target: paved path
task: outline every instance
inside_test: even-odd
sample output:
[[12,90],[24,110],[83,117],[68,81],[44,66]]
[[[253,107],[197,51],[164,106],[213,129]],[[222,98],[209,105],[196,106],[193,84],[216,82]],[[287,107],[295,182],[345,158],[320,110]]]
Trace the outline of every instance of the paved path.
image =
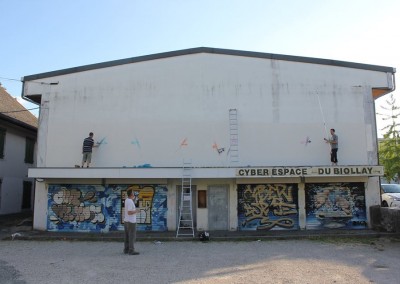
[[144,283],[148,284],[157,283],[319,283],[397,283],[400,278],[399,262],[400,248],[399,240],[389,238],[353,240],[329,239],[319,241],[305,240],[285,240],[243,241],[237,242],[227,241],[202,243],[198,241],[178,242],[174,241],[157,243],[151,242],[139,242],[136,246],[141,255],[137,256],[129,256],[122,253],[122,242],[52,241],[26,241],[22,240],[0,241],[0,283]]

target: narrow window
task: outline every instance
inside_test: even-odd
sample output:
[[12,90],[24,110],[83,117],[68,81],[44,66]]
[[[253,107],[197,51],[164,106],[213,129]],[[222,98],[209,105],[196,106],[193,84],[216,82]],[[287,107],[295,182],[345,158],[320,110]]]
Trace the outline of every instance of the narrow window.
[[24,181],[23,184],[23,192],[22,205],[22,209],[31,209],[32,191],[32,182],[28,181]]
[[198,193],[198,208],[207,208],[207,199],[206,190],[199,190]]
[[4,157],[5,140],[6,131],[7,130],[0,128],[0,159],[3,159]]
[[27,137],[26,139],[25,156],[25,163],[33,164],[34,162],[34,150],[35,140],[32,139]]
[[0,209],[1,211],[2,197],[2,179],[0,179]]

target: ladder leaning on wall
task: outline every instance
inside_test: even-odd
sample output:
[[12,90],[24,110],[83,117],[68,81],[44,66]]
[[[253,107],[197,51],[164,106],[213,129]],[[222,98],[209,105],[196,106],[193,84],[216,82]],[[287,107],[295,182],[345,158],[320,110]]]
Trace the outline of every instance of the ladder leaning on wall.
[[236,109],[229,109],[229,124],[230,144],[229,150],[230,162],[233,164],[237,164],[239,161],[239,139],[238,118],[238,110]]
[[194,237],[193,217],[192,206],[192,163],[183,161],[182,176],[181,194],[179,210],[179,217],[177,227],[177,232],[176,237],[183,236],[190,236]]

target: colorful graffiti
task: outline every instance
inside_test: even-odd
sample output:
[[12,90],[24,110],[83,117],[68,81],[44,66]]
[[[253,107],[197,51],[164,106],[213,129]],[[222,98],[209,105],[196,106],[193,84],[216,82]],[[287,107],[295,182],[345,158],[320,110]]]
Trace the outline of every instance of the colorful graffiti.
[[239,230],[259,230],[298,229],[297,191],[297,184],[260,184],[258,185],[238,185],[238,223]]
[[102,231],[105,227],[104,205],[99,199],[99,193],[105,190],[103,187],[96,185],[83,185],[79,186],[63,185],[49,185],[48,202],[48,230],[55,231],[66,231],[70,230],[89,231]]
[[121,190],[121,223],[123,223],[124,217],[124,205],[126,197],[126,192],[128,189],[132,189],[134,193],[135,197],[135,201],[136,207],[141,211],[137,215],[137,220],[138,226],[142,226],[146,230],[153,230],[157,223],[161,227],[166,227],[166,221],[165,216],[167,207],[166,200],[167,202],[166,196],[162,199],[159,191],[157,195],[155,191],[161,189],[153,186],[143,185],[134,185]]
[[326,183],[322,184],[306,184],[306,212],[307,216],[306,221],[306,225],[307,229],[332,229],[343,228],[350,229],[365,228],[366,224],[365,195],[363,183]]
[[128,188],[133,188],[138,198],[138,208],[140,208],[140,212],[137,217],[138,224],[136,229],[139,231],[147,230],[156,231],[163,231],[167,230],[167,223],[166,219],[167,209],[167,187],[163,185],[112,185],[108,186],[96,185],[49,185],[48,190],[48,215],[47,230],[52,231],[88,231],[103,232],[123,230],[123,202]]

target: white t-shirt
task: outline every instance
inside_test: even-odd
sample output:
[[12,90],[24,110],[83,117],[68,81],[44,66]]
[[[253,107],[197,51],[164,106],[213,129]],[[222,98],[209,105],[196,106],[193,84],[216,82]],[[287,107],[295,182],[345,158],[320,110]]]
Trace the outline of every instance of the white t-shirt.
[[135,205],[132,199],[128,198],[125,201],[125,209],[124,222],[136,223],[136,214],[130,215],[128,215],[128,211],[132,211],[136,209]]

